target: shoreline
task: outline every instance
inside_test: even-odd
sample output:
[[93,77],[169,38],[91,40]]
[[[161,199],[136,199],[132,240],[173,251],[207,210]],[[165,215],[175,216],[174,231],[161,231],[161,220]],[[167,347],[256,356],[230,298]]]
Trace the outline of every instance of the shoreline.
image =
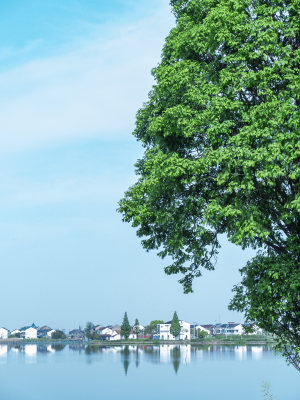
[[246,337],[240,337],[234,338],[230,337],[226,338],[218,338],[214,337],[201,340],[146,340],[142,339],[138,340],[134,339],[126,340],[110,341],[92,340],[62,339],[20,339],[16,338],[0,339],[0,344],[22,345],[31,344],[78,344],[92,346],[100,346],[104,347],[111,346],[130,345],[147,346],[156,346],[169,344],[170,345],[189,345],[193,346],[206,345],[238,345],[242,346],[246,345],[253,346],[262,345],[262,346],[275,344],[276,340],[273,338],[264,336],[262,339]]

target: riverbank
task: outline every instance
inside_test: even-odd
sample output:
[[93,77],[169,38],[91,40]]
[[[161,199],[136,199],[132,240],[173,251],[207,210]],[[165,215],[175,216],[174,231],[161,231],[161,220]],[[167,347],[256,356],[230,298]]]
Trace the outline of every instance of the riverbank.
[[143,346],[148,345],[159,345],[163,344],[178,345],[188,344],[193,345],[262,345],[270,345],[275,344],[275,340],[272,336],[256,335],[217,335],[219,336],[207,337],[203,339],[187,340],[161,340],[139,339],[140,340],[132,339],[126,339],[115,341],[92,340],[88,341],[84,340],[68,339],[44,339],[46,338],[38,339],[22,339],[16,338],[0,339],[0,344],[19,344],[17,345],[26,344],[53,344],[51,343],[60,344],[75,344],[73,343],[81,344],[101,346],[137,345]]

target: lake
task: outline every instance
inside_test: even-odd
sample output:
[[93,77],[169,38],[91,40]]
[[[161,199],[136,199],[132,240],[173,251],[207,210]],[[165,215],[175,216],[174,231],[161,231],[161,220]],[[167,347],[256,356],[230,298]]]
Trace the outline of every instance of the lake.
[[[281,355],[275,355],[270,348],[263,346],[196,346],[192,345],[126,346],[97,347],[74,344],[61,345],[57,344],[31,344],[15,346],[0,344],[0,400],[55,400],[124,399],[179,400],[188,399],[257,400],[261,399],[288,400],[300,400],[300,374],[291,366],[287,366]],[[267,392],[274,397],[266,396]]]

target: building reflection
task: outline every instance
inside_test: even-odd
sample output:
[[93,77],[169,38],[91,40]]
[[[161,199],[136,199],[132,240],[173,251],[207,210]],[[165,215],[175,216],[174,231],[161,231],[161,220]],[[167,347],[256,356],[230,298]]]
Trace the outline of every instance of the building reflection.
[[37,354],[53,354],[67,350],[68,351],[81,353],[82,351],[86,356],[86,362],[90,363],[105,355],[115,357],[120,360],[124,370],[126,376],[132,363],[138,369],[143,363],[166,364],[170,364],[177,375],[181,365],[187,365],[193,362],[229,360],[241,361],[248,360],[260,360],[273,354],[268,346],[258,346],[212,345],[183,345],[179,344],[147,345],[138,344],[130,345],[87,345],[75,343],[50,343],[27,344],[18,343],[16,344],[0,344],[0,362],[6,363],[10,352],[12,357],[25,355],[25,362],[36,362],[36,358]]
[[2,358],[2,360],[5,359],[6,359],[8,351],[8,346],[5,344],[0,344],[0,363]]

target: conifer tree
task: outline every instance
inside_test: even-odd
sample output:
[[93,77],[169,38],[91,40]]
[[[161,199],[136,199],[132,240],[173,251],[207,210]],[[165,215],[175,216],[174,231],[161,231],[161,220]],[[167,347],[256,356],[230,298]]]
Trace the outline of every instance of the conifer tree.
[[180,333],[181,329],[177,313],[175,310],[173,317],[170,329],[170,332],[176,339]]
[[130,335],[131,327],[129,323],[128,316],[126,311],[123,318],[123,321],[121,327],[121,336],[125,338],[126,339],[128,339],[129,335]]

